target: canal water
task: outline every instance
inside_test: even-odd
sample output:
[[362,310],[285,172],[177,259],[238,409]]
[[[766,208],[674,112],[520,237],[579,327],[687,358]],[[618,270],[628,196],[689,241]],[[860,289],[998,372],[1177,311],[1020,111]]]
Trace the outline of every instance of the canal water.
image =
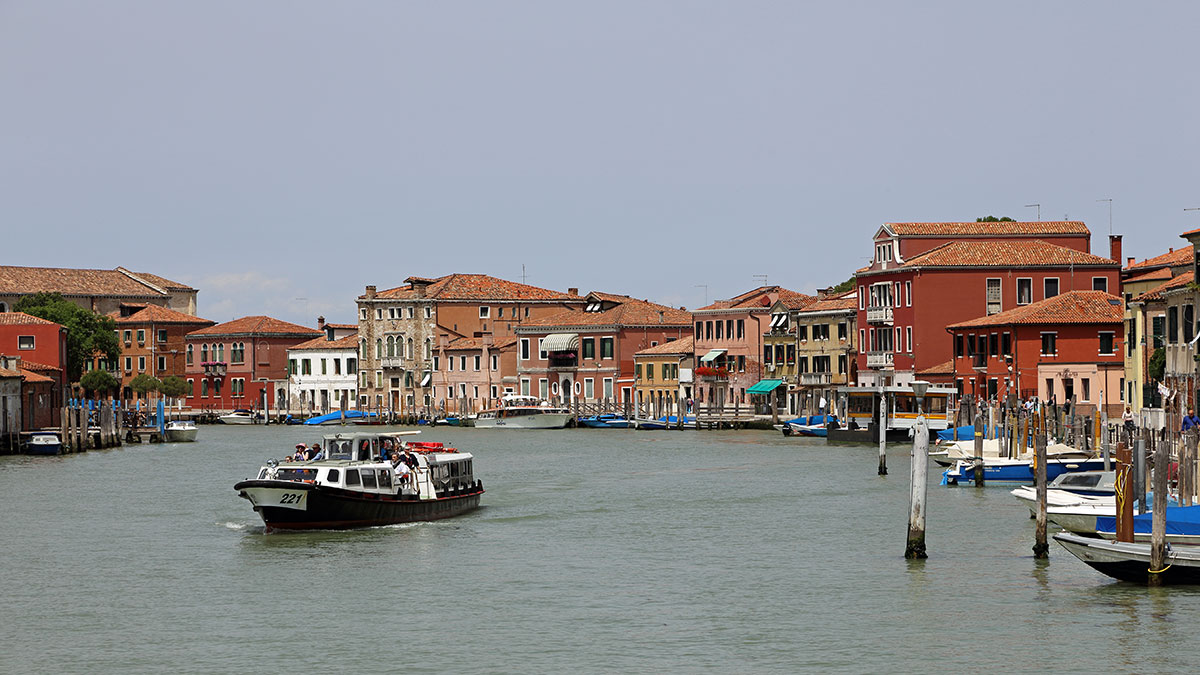
[[766,673],[1009,670],[1182,672],[1200,657],[1193,635],[1200,624],[1200,589],[1150,589],[1108,581],[1053,544],[1048,563],[1032,559],[1033,523],[1005,488],[938,487],[939,471],[930,470],[928,561],[904,561],[909,448],[892,447],[887,478],[877,476],[877,449],[786,438],[774,432],[640,432],[617,430],[513,431],[438,428],[421,439],[449,441],[476,456],[475,467],[487,490],[480,510],[454,520],[344,532],[264,534],[261,522],[231,486],[300,441],[315,440],[312,428],[208,426],[195,444],[139,445],[54,458],[0,457],[0,576],[2,580],[0,672],[451,672],[484,673],[649,672]]

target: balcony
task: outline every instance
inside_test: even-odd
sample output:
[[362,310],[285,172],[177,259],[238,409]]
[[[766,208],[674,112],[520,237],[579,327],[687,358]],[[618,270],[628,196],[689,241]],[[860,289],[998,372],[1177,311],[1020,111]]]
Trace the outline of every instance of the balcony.
[[699,377],[701,381],[712,382],[724,381],[728,380],[729,374],[727,369],[723,367],[717,367],[703,366],[695,369],[695,375]]
[[219,377],[223,378],[226,374],[227,370],[227,364],[224,362],[205,362],[201,364],[205,377]]
[[821,373],[804,373],[800,375],[799,382],[803,386],[820,385],[828,385],[832,383],[832,373],[823,372]]
[[402,369],[404,361],[403,357],[393,356],[383,357],[380,359],[382,369]]
[[889,325],[893,323],[893,308],[880,306],[878,307],[868,307],[866,311],[867,315],[867,322],[873,324],[887,324]]
[[548,365],[551,370],[559,370],[576,369],[578,366],[578,360],[575,353],[550,353],[548,356]]
[[868,368],[883,369],[893,369],[894,352],[890,351],[870,351],[866,353]]

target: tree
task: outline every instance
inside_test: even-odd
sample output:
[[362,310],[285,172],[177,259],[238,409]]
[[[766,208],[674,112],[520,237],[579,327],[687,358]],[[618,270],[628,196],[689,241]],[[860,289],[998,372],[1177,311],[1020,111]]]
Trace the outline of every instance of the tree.
[[153,376],[144,373],[138,375],[130,382],[129,387],[140,395],[144,395],[151,391],[159,391],[162,386],[162,382]]
[[836,294],[845,293],[855,288],[856,278],[853,274],[850,278],[838,284],[832,288],[832,292]]
[[162,379],[159,391],[165,396],[172,398],[178,398],[183,396],[189,392],[189,386],[186,380],[177,376],[171,375]]
[[22,312],[57,323],[66,328],[67,361],[65,365],[68,377],[72,381],[77,381],[83,373],[85,364],[99,352],[109,359],[116,359],[120,354],[120,347],[116,332],[116,322],[109,317],[98,315],[65,299],[58,293],[37,293],[24,297],[14,305],[13,310]]
[[997,217],[990,215],[985,217],[979,218],[976,219],[976,222],[1016,222],[1011,218],[1006,216],[997,218]]
[[1159,348],[1154,351],[1148,362],[1148,374],[1152,381],[1162,381],[1165,373],[1165,349]]
[[95,394],[105,394],[113,392],[119,387],[119,381],[111,374],[103,370],[92,370],[83,375],[80,381],[80,385],[85,391]]

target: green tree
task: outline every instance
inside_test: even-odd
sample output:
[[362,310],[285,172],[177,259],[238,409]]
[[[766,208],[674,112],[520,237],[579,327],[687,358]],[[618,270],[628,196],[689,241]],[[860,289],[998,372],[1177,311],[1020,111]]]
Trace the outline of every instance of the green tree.
[[1165,349],[1159,348],[1154,351],[1149,360],[1148,365],[1148,374],[1152,381],[1162,381],[1165,371]]
[[83,375],[80,381],[80,386],[87,392],[94,394],[107,394],[116,391],[119,386],[119,382],[114,376],[107,372],[102,370],[92,370]]
[[1011,218],[1006,216],[997,218],[997,217],[990,215],[985,217],[979,218],[976,219],[976,222],[1016,222]]
[[171,375],[162,379],[159,391],[165,396],[172,398],[179,398],[189,393],[190,389],[186,380],[177,376]]
[[855,288],[856,278],[853,274],[850,278],[838,284],[832,288],[833,293],[838,294],[845,293]]
[[163,382],[152,376],[144,373],[138,375],[130,382],[129,387],[140,395],[144,395],[151,391],[160,391]]
[[66,367],[68,378],[72,381],[77,381],[83,373],[85,365],[98,352],[107,358],[116,359],[120,354],[120,348],[116,333],[116,325],[114,319],[96,314],[65,299],[58,293],[37,293],[21,298],[12,309],[60,324],[67,329],[66,337],[67,359]]

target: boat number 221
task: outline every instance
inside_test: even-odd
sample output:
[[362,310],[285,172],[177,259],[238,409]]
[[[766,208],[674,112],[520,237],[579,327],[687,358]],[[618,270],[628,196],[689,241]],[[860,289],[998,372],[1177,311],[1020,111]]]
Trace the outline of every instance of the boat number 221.
[[303,496],[303,493],[284,493],[281,498],[279,504],[298,504],[301,500]]

